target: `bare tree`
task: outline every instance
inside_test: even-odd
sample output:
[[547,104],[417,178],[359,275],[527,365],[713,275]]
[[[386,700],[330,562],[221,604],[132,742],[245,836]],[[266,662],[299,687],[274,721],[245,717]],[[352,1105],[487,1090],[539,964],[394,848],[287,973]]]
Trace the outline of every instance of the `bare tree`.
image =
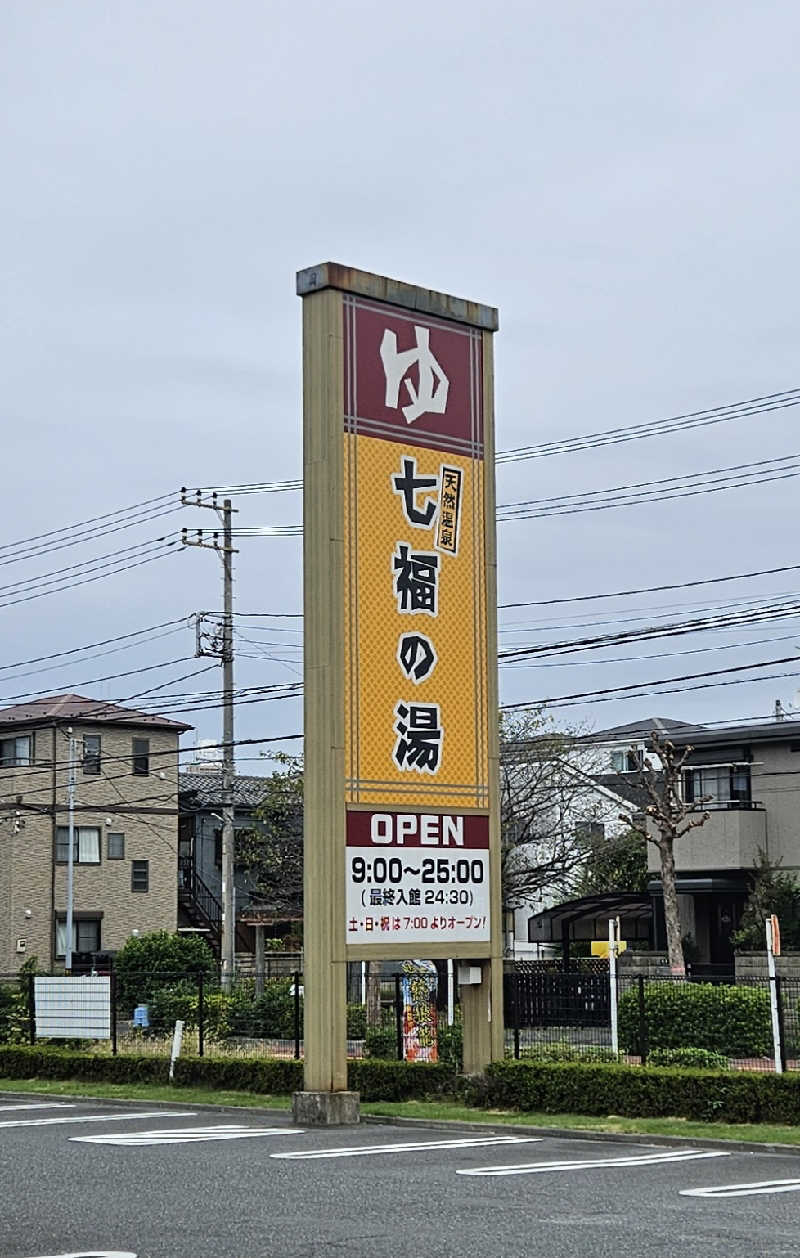
[[520,907],[542,892],[561,893],[570,890],[589,846],[592,825],[604,805],[587,761],[587,749],[577,732],[556,730],[542,710],[519,717],[504,715],[501,727],[501,759],[500,774],[503,901],[505,909]]
[[[649,737],[650,747],[660,763],[657,768],[648,755],[641,756],[639,769],[627,776],[643,789],[645,798],[644,815],[638,810],[621,814],[620,819],[658,849],[665,918],[668,961],[673,975],[685,975],[685,967],[676,887],[674,846],[676,842],[691,830],[703,826],[711,815],[706,811],[701,813],[696,810],[696,803],[687,803],[684,799],[682,785],[683,767],[693,748],[689,745],[678,750],[669,739],[663,737],[654,729]],[[641,754],[633,747],[632,752],[638,758]]]

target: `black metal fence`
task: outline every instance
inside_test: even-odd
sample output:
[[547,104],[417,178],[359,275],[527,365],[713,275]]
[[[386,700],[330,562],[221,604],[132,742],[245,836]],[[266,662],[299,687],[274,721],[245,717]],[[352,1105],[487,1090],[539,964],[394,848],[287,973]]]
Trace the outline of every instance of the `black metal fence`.
[[[33,1043],[42,1039],[73,1044],[94,1052],[170,1056],[176,1022],[182,1022],[182,1052],[203,1056],[303,1058],[303,974],[299,970],[279,978],[270,972],[239,976],[225,986],[217,976],[203,973],[145,973],[113,972],[98,981],[108,985],[107,1032],[93,1042],[78,1034],[89,1010],[90,985],[83,976],[72,982],[62,1024],[43,1026],[41,1010],[38,1025],[33,974],[0,976],[0,1043]],[[356,1002],[347,1005],[347,1055],[416,1060],[437,1060],[438,1034],[443,1034],[446,1018],[442,1020],[436,1006],[437,976],[409,970],[370,981],[366,1005]]]
[[722,981],[722,976],[695,975],[685,978],[618,975],[616,984],[618,1041],[615,1047],[612,1030],[612,994],[609,974],[590,967],[584,972],[528,967],[508,971],[505,976],[506,1050],[516,1058],[555,1060],[621,1060],[631,1064],[678,1064],[767,1071],[776,1070],[774,1022],[778,1030],[778,1055],[783,1070],[800,1070],[800,978],[756,978]]
[[[687,979],[619,975],[617,981],[617,1044],[612,1034],[612,993],[607,966],[594,965],[566,972],[555,966],[509,967],[504,978],[506,1052],[522,1059],[622,1061],[632,1064],[713,1065],[735,1069],[775,1071],[774,1021],[779,1031],[779,1060],[784,1070],[800,1071],[800,978],[757,978],[726,983],[698,976]],[[98,994],[77,978],[61,1023],[37,1018],[33,975],[0,975],[0,1043],[33,1043],[44,1038],[74,1044],[93,1052],[169,1056],[176,1022],[183,1022],[183,1052],[216,1057],[303,1057],[303,974],[298,970],[279,979],[267,973],[237,977],[225,989],[216,975],[196,973],[156,974],[113,973],[102,980],[108,983],[107,1035],[91,1041],[77,1034]],[[371,979],[361,997],[347,1005],[347,1055],[414,1060],[446,1060],[458,1069],[460,1062],[460,1013],[456,1005],[452,1026],[435,975],[411,971]]]

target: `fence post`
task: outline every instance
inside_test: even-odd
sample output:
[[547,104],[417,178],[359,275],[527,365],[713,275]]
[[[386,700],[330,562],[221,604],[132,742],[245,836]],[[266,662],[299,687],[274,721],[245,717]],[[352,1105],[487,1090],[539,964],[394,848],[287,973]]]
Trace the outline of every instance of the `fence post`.
[[517,1061],[520,1057],[520,1021],[519,998],[519,986],[521,975],[515,971],[511,974],[512,984],[512,1005],[513,1021],[514,1043],[514,1056]]
[[110,1010],[111,1032],[112,1055],[116,1056],[118,1051],[117,1034],[117,985],[115,972],[112,970],[110,977]]
[[394,979],[395,983],[395,1011],[396,1027],[397,1049],[397,1057],[400,1061],[404,1060],[403,1019],[403,1009],[401,989],[401,976],[396,974]]
[[29,1032],[29,1043],[34,1046],[36,1039],[35,1006],[35,989],[34,976],[32,973],[28,975],[28,1010]]
[[294,971],[294,1059],[299,1061],[300,1055],[300,1039],[301,1035],[300,1016],[300,975],[299,971]]
[[782,996],[782,980],[780,976],[776,975],[775,980],[775,999],[777,1011],[777,1021],[779,1044],[779,1054],[782,1073],[787,1071],[786,1041],[784,1019],[784,1012]]
[[609,950],[609,964],[608,975],[609,979],[610,1013],[611,1045],[613,1053],[618,1057],[619,1053],[618,1022],[617,991],[617,919],[609,918],[608,928]]
[[198,971],[198,1056],[204,1057],[204,1027],[205,1015],[204,992],[204,975],[202,971]]
[[778,992],[775,958],[775,947],[779,948],[779,940],[774,939],[774,923],[777,919],[769,917],[765,922],[768,975],[773,1036],[775,1073],[783,1073],[784,1052],[782,1045],[782,1029],[780,1019]]
[[648,1046],[647,1023],[645,1003],[645,993],[644,989],[645,983],[644,976],[638,975],[638,1035],[640,1063],[643,1067],[647,1064]]

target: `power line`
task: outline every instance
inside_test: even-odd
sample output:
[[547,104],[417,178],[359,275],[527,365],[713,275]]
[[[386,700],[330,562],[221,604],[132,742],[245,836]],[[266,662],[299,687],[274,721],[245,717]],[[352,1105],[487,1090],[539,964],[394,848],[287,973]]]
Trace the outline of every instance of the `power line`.
[[[641,505],[720,492],[795,478],[800,474],[800,464],[774,469],[774,474],[743,474],[738,479],[723,478],[705,483],[687,482],[672,489],[657,490],[658,482],[651,482],[653,490],[630,495],[623,493],[624,487],[606,489],[587,492],[582,501],[567,502],[562,506],[545,506],[539,507],[534,504],[499,504],[498,509],[498,523],[566,516],[627,506]],[[547,502],[559,500],[541,500]]]
[[709,630],[740,627],[775,620],[793,618],[800,614],[800,603],[796,602],[790,605],[779,605],[774,608],[752,609],[743,614],[731,613],[659,626],[655,626],[591,638],[575,639],[549,643],[512,647],[499,652],[498,659],[510,659],[547,654],[566,653],[658,638],[678,636]]
[[162,622],[134,631],[100,640],[96,642],[73,648],[7,664],[0,664],[0,672],[28,665],[61,658],[100,647],[124,642],[135,637],[140,637],[171,626],[179,627],[188,624],[190,617],[182,617]]
[[723,576],[699,579],[683,582],[655,586],[541,600],[498,604],[498,609],[503,610],[517,608],[540,606],[547,606],[641,595],[690,588],[705,585],[752,579],[758,577],[800,570],[800,564],[796,564]]
[[[125,677],[132,676],[186,662],[192,657],[178,657],[174,659],[145,666],[79,682],[69,683],[75,686],[85,686],[99,684]],[[34,700],[39,697],[52,694],[52,687],[44,690],[25,692],[0,699],[0,704],[9,705],[15,702]]]
[[[505,710],[511,710],[536,706],[562,706],[585,700],[593,700],[601,696],[618,696],[649,687],[672,686],[674,682],[692,681],[705,678],[726,675],[800,661],[800,655],[796,654],[791,656],[748,664],[733,666],[723,669],[713,670],[670,678],[605,688],[593,691],[581,692],[538,700],[516,702],[502,705]],[[648,689],[646,693],[675,693],[671,690],[657,691]],[[800,675],[796,673],[779,673],[771,676],[789,676]],[[764,678],[739,679],[739,682],[764,680]],[[708,687],[718,683],[708,683]],[[689,689],[705,688],[700,686]]]
[[10,556],[0,552],[0,566],[6,566],[26,560],[57,552],[83,543],[100,540],[105,541],[107,536],[144,524],[148,524],[155,520],[175,513],[183,509],[180,503],[157,511],[146,511],[117,523],[94,527],[83,532],[70,535],[64,540],[55,540],[49,543],[43,543],[27,550],[18,551]]
[[149,553],[153,548],[164,545],[169,539],[169,534],[110,552],[55,570],[0,586],[0,596],[23,587],[28,588],[48,585],[61,581],[69,574],[81,575],[96,568],[106,567],[119,560],[121,556],[130,556],[132,552],[143,554]]
[[[497,504],[497,523],[558,517],[697,496],[791,479],[800,475],[800,456],[793,454],[775,459],[677,476],[649,482],[643,482],[545,498]],[[300,537],[304,531],[301,523],[283,525],[267,525],[236,528],[233,535],[238,538],[271,537]]]
[[498,464],[579,451],[697,428],[749,417],[794,406],[800,403],[800,390],[794,389],[710,409],[676,415],[670,418],[621,427],[600,432],[497,452],[496,460]]
[[121,516],[167,501],[175,496],[174,490],[145,500],[126,508],[122,508],[93,517],[75,524],[63,526],[19,541],[0,544],[0,553],[7,550],[18,550],[38,541],[50,538],[108,520],[117,516]]
[[502,661],[500,666],[509,669],[534,668],[547,668],[602,667],[608,664],[640,662],[655,659],[673,658],[704,653],[714,653],[726,650],[739,650],[759,645],[798,639],[798,634],[790,634],[738,643],[726,643],[671,652],[660,651],[656,653],[586,660],[564,660],[544,662],[539,659],[529,659]]
[[108,572],[103,572],[77,580],[73,580],[55,588],[41,590],[19,598],[8,600],[0,605],[0,609],[4,609],[41,598],[53,594],[62,593],[68,590],[137,568],[164,558],[172,554],[179,553],[180,549],[179,542],[169,542],[161,551],[130,563],[114,567]]

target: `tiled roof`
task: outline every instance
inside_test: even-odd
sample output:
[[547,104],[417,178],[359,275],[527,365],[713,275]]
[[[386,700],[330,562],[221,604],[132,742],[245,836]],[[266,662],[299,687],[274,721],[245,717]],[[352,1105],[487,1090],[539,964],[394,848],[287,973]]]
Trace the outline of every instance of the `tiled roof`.
[[153,727],[173,730],[179,733],[192,729],[190,725],[161,716],[126,708],[113,703],[94,699],[75,694],[60,694],[0,709],[0,726],[8,727],[17,725],[68,721]]
[[[194,806],[201,808],[220,807],[222,799],[222,772],[204,770],[197,772],[180,772],[179,777],[179,796],[192,795]],[[262,776],[246,775],[234,775],[234,806],[240,808],[255,808],[262,802],[267,788],[268,779]]]
[[681,721],[653,716],[629,723],[594,732],[586,736],[582,741],[602,743],[625,739],[645,739],[655,731],[661,734],[674,735],[703,731],[705,727]]

